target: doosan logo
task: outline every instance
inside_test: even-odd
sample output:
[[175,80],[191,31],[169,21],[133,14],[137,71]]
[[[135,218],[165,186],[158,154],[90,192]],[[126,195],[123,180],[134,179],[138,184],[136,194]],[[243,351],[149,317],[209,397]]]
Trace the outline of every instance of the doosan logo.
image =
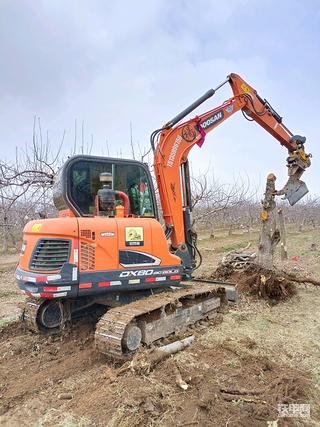
[[224,114],[223,110],[220,110],[206,119],[202,122],[201,121],[201,126],[205,131],[208,127],[209,128],[215,124],[220,121],[224,118]]

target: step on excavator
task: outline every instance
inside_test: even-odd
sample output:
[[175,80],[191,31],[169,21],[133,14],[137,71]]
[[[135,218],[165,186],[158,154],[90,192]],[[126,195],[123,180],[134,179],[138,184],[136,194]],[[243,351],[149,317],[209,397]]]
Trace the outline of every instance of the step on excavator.
[[[164,227],[160,222],[152,176],[146,164],[138,161],[80,155],[69,158],[57,174],[53,190],[54,202],[59,214],[58,218],[31,221],[25,226],[20,260],[15,273],[18,286],[27,296],[22,318],[27,328],[33,331],[57,332],[77,316],[88,317],[93,313],[100,313],[95,332],[95,345],[102,353],[121,358],[132,357],[141,344],[149,345],[203,319],[212,318],[224,301],[236,299],[236,290],[232,285],[218,282],[203,283],[193,279],[199,253],[195,233],[192,227],[192,207],[188,155],[193,146],[203,146],[207,134],[239,111],[249,120],[258,123],[288,150],[287,164],[289,179],[280,192],[292,206],[308,192],[307,187],[299,178],[310,165],[310,156],[304,149],[306,138],[292,133],[283,123],[282,118],[266,99],[261,98],[256,91],[238,75],[231,74],[217,88],[211,89],[179,114],[151,134],[150,141],[154,156],[154,176],[158,188]],[[181,121],[226,83],[230,84],[234,95],[221,105],[189,120]]]

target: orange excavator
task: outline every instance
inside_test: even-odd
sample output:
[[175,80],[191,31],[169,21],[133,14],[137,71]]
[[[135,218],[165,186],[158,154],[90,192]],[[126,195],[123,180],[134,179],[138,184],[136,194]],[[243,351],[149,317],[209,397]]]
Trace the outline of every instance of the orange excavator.
[[[101,352],[117,357],[131,357],[142,343],[148,345],[202,319],[212,318],[223,301],[235,298],[235,287],[219,282],[203,283],[192,279],[197,256],[196,234],[192,228],[192,210],[188,154],[195,145],[202,146],[207,134],[240,110],[246,118],[259,124],[288,150],[287,164],[289,180],[279,192],[293,205],[307,193],[307,187],[299,178],[310,165],[310,155],[304,151],[305,138],[291,133],[283,123],[282,119],[266,99],[261,98],[255,90],[236,74],[231,74],[216,89],[212,89],[151,135],[151,145],[154,155],[154,172],[159,192],[164,226],[160,223],[152,177],[146,164],[138,161],[80,155],[68,159],[57,175],[54,187],[54,203],[59,212],[59,218],[31,221],[25,226],[21,256],[16,272],[17,285],[27,296],[22,318],[27,327],[34,331],[58,331],[77,316],[99,315],[95,333],[96,346]],[[218,107],[184,122],[182,120],[226,83],[231,85],[233,96]]]

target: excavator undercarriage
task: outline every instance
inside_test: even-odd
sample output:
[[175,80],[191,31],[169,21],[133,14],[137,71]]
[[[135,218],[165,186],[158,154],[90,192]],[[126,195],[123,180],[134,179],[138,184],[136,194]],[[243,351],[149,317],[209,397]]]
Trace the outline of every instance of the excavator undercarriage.
[[[181,287],[174,287],[166,288],[156,294],[149,292],[149,296],[140,292],[131,295],[131,303],[120,302],[116,305],[117,298],[100,299],[79,301],[65,300],[52,301],[29,298],[26,303],[22,316],[23,323],[26,328],[34,332],[59,333],[69,326],[72,321],[79,319],[92,319],[97,321],[95,333],[95,346],[100,352],[112,357],[120,359],[132,357],[141,345],[150,346],[159,340],[180,332],[202,320],[213,318],[221,307],[225,305],[228,300],[237,301],[235,286],[231,284],[191,282]],[[126,301],[129,295],[125,295]]]
[[142,343],[148,346],[161,339],[184,330],[202,319],[211,318],[216,314],[218,309],[226,300],[226,294],[223,288],[214,288],[210,285],[194,284],[182,289],[178,289],[134,302],[128,305],[111,309],[98,322],[95,334],[95,344],[99,351],[105,354],[120,358],[132,357]]

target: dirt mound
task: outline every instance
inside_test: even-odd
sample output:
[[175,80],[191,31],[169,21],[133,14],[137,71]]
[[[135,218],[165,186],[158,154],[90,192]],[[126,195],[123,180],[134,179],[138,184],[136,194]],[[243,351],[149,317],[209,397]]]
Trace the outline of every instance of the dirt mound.
[[278,270],[269,270],[255,264],[246,265],[243,269],[237,269],[231,264],[220,264],[210,278],[214,279],[225,280],[236,283],[238,292],[243,293],[248,293],[252,295],[256,295],[266,299],[274,300],[275,301],[284,300],[296,294],[296,287],[293,281],[284,273]]

